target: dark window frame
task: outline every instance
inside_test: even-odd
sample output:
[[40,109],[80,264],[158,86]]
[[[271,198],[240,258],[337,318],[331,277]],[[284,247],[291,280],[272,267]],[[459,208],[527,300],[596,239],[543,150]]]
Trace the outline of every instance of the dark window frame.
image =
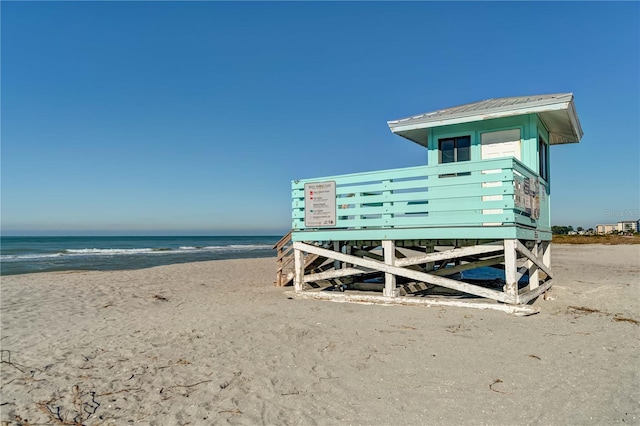
[[543,180],[548,181],[549,177],[549,172],[548,151],[549,147],[544,138],[541,134],[538,134],[538,148],[539,170],[539,175]]
[[[450,164],[467,161],[471,161],[471,135],[466,135],[462,136],[450,137],[443,138],[438,140],[438,164]],[[453,141],[453,161],[443,163],[443,144]],[[459,173],[454,173],[439,175],[439,177],[470,176],[470,172],[461,172]],[[466,158],[459,159],[461,149],[466,149]],[[462,157],[465,157],[464,153]]]
[[[438,149],[439,159],[438,157],[439,164],[447,164],[471,160],[471,135],[462,136],[443,138],[438,140]],[[453,161],[443,162],[443,144],[452,141],[453,141]],[[468,149],[467,150],[467,156],[468,158],[460,160],[459,157],[459,151],[464,148]],[[464,140],[466,140],[465,146],[460,146],[460,143]]]

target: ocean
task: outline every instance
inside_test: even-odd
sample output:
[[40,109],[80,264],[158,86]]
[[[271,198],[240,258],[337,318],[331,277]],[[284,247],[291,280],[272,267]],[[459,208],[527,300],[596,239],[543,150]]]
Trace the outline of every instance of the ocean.
[[238,258],[275,257],[275,251],[271,248],[282,237],[278,236],[171,237],[0,237],[0,275],[10,275],[40,272],[75,270],[130,270],[179,263]]

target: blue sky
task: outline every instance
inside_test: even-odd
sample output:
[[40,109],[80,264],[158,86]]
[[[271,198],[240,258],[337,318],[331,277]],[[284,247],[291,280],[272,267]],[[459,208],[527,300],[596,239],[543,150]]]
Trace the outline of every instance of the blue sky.
[[451,3],[428,2],[385,3],[61,2],[5,2],[1,3],[2,234],[280,234],[290,227],[290,180],[295,179],[426,164],[425,149],[390,132],[385,121],[451,106],[497,97],[572,91],[585,135],[581,143],[551,147],[552,193],[552,221],[554,225],[592,226],[640,217],[640,97],[640,3],[535,2]]

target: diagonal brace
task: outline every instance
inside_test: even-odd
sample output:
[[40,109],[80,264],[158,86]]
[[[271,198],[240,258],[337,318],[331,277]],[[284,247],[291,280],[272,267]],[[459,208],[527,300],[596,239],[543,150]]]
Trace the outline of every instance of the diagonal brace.
[[301,242],[294,242],[294,248],[297,250],[316,254],[341,261],[350,263],[354,265],[372,269],[391,274],[456,290],[466,293],[488,298],[502,302],[513,303],[517,301],[512,297],[502,292],[458,281],[451,279],[387,264],[374,260],[361,258],[329,250]]
[[516,250],[526,257],[531,261],[541,270],[546,273],[549,278],[552,278],[552,273],[549,267],[546,266],[542,260],[536,256],[530,251],[518,240],[516,242]]

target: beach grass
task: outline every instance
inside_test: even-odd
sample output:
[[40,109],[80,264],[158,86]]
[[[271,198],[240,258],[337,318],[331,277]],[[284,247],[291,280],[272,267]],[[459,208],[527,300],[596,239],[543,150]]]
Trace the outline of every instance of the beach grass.
[[636,234],[632,236],[612,235],[553,235],[552,242],[558,244],[596,244],[617,245],[640,244],[640,234]]

